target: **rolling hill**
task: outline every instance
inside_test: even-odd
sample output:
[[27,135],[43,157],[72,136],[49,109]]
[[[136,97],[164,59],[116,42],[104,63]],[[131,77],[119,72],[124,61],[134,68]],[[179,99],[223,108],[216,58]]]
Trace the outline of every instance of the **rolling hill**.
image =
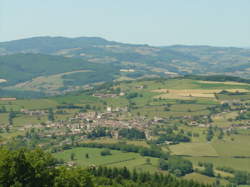
[[146,45],[138,45],[128,44],[111,41],[96,37],[65,38],[63,37],[36,37],[0,43],[0,80],[5,80],[0,82],[1,89],[7,90],[24,90],[40,92],[51,94],[58,94],[66,90],[74,90],[95,83],[117,80],[129,80],[147,77],[169,77],[193,74],[198,75],[206,75],[221,74],[232,75],[250,79],[250,49],[227,47],[195,46],[189,46],[177,45],[173,46],[157,47]]

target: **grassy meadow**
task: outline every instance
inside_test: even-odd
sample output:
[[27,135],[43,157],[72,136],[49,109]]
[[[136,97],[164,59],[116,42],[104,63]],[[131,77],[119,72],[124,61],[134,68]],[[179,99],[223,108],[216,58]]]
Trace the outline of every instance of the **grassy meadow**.
[[[74,153],[75,155],[75,162],[80,165],[88,167],[89,166],[94,165],[99,166],[99,165],[103,166],[116,167],[125,167],[125,166],[131,170],[135,168],[139,170],[153,172],[158,171],[157,167],[158,165],[158,160],[157,158],[149,157],[143,157],[141,156],[137,153],[125,153],[120,151],[112,150],[111,151],[111,155],[103,156],[101,156],[101,151],[105,149],[93,148],[74,148],[69,150],[68,150],[54,154],[56,158],[61,159],[62,159],[67,162],[67,161],[71,161],[71,154]],[[150,163],[146,163],[146,159],[150,159]],[[90,157],[86,158],[86,154],[90,155],[88,156]]]

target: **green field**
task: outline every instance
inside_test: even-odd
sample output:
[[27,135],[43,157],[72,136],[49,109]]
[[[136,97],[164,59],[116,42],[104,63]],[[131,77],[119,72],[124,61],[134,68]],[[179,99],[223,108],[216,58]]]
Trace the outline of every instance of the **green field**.
[[190,160],[196,165],[198,165],[198,162],[206,162],[213,163],[215,167],[222,167],[224,166],[233,168],[237,170],[244,171],[250,171],[250,158],[239,158],[221,157],[216,158],[210,157],[185,157]]
[[225,138],[224,140],[215,140],[210,143],[206,142],[199,142],[183,143],[176,145],[174,145],[170,147],[172,152],[177,155],[185,155],[196,156],[225,156],[229,157],[240,156],[245,156],[245,157],[250,155],[250,136],[244,135],[235,135],[231,137],[235,140],[233,140]]
[[[5,112],[0,113],[0,126],[1,130],[0,137],[2,142],[10,140],[19,135],[25,135],[33,128],[46,137],[43,141],[37,140],[39,145],[45,145],[50,150],[51,147],[55,148],[60,143],[70,145],[73,134],[68,135],[72,127],[64,127],[61,129],[54,128],[50,129],[43,124],[48,122],[48,109],[52,107],[54,114],[55,122],[62,121],[67,125],[71,123],[69,119],[80,113],[90,113],[94,111],[98,113],[105,114],[109,105],[113,110],[118,108],[127,108],[128,111],[116,111],[108,120],[121,121],[127,124],[133,123],[133,120],[144,125],[148,125],[146,130],[150,132],[151,140],[135,140],[123,138],[118,139],[109,137],[93,138],[86,138],[88,132],[81,132],[77,140],[84,142],[111,143],[115,144],[119,141],[138,146],[150,147],[152,143],[162,135],[168,135],[168,128],[174,129],[175,133],[181,133],[190,138],[189,142],[179,142],[173,145],[167,145],[167,142],[156,143],[163,151],[169,151],[173,155],[178,155],[188,159],[193,163],[196,169],[198,166],[198,162],[209,162],[213,163],[215,167],[223,166],[230,167],[236,170],[250,171],[250,130],[246,128],[250,121],[249,113],[250,107],[250,85],[230,82],[215,83],[186,79],[157,80],[137,80],[129,82],[120,82],[102,89],[98,89],[90,92],[82,92],[61,96],[57,96],[40,99],[18,99],[15,101],[0,101],[0,109],[5,108]],[[136,153],[126,153],[119,151],[112,150],[112,155],[108,156],[100,156],[101,149],[91,148],[74,148],[68,150],[62,151],[55,154],[57,158],[65,160],[66,162],[70,161],[71,153],[74,153],[76,158],[75,162],[81,166],[99,165],[111,167],[126,167],[139,170],[153,172],[158,171],[158,158],[150,158],[151,164],[146,164],[146,158]],[[191,173],[184,178],[211,183],[215,182],[215,178],[210,178],[197,173]],[[34,110],[44,110],[45,114],[40,116],[33,116],[19,112],[21,109]],[[125,95],[120,96],[118,91],[116,97],[97,97],[93,96],[94,93],[103,94],[113,94],[118,89]],[[6,127],[9,125],[9,115],[11,111],[16,112],[13,123],[7,133]],[[173,93],[180,94],[177,97],[163,98],[160,95],[167,94],[167,90],[173,91]],[[213,137],[211,141],[207,141],[208,125],[213,129]],[[90,122],[86,122],[86,116],[83,120],[71,122],[74,124],[87,123],[94,123],[95,119]],[[232,90],[227,93],[218,93],[218,91],[225,89]],[[245,119],[237,119],[241,113],[246,115]],[[219,134],[221,130],[224,136],[219,140]],[[245,89],[240,93],[235,93],[237,89]],[[190,96],[184,95],[193,91],[194,95]],[[217,170],[215,171],[223,175],[229,175]],[[63,132],[66,138],[59,139]],[[60,136],[51,138],[57,132]],[[117,130],[119,127],[112,127],[111,130]],[[84,157],[88,152],[89,158]],[[164,119],[157,122],[158,118]],[[137,95],[130,98],[129,95]],[[218,94],[213,94],[215,90]],[[230,103],[227,105],[222,105],[225,103]],[[85,127],[80,130],[85,131]]]
[[218,155],[216,151],[211,144],[207,143],[200,143],[197,142],[193,143],[184,143],[176,145],[171,146],[170,148],[173,154],[180,155],[198,156],[218,156]]
[[[205,142],[197,143],[198,142],[190,143],[183,143],[176,145],[170,146],[170,150],[171,150],[173,154],[180,155],[187,155],[190,156],[186,158],[190,159],[196,166],[200,160],[200,162],[210,162],[217,166],[224,166],[234,168],[238,170],[245,170],[250,171],[250,157],[249,159],[250,151],[249,144],[250,140],[250,136],[242,135],[233,135],[234,141],[229,139],[225,138],[225,140],[215,140],[210,143]],[[248,157],[246,158],[234,158],[236,157]]]
[[[65,160],[66,161],[70,161],[70,157],[71,153],[74,153],[76,158],[75,162],[80,165],[85,166],[85,167],[93,165],[100,166],[121,167],[125,167],[125,166],[131,170],[135,168],[139,170],[153,172],[158,171],[157,167],[158,163],[158,159],[157,158],[149,157],[143,157],[136,153],[125,153],[120,151],[112,150],[111,151],[111,155],[105,156],[101,156],[100,154],[103,149],[93,148],[75,148],[68,150],[54,154],[56,158]],[[147,164],[146,161],[147,158],[149,158],[151,162],[151,164]],[[88,158],[84,157],[87,153],[90,157]]]

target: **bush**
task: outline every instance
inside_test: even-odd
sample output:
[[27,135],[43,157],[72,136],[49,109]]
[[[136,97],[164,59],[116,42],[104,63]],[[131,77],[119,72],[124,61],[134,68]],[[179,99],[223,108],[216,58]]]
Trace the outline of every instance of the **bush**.
[[105,149],[101,151],[100,154],[101,156],[105,156],[112,155],[110,150],[109,149]]
[[192,163],[188,160],[178,157],[170,157],[168,161],[161,159],[160,158],[159,164],[159,168],[163,170],[167,170],[172,173],[176,175],[177,176],[183,176],[189,173],[191,173],[193,172],[193,168]]

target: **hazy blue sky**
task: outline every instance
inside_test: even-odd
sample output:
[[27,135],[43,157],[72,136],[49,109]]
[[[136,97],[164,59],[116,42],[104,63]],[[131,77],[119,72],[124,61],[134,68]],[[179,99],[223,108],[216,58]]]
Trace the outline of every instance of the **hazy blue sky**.
[[250,46],[250,0],[0,0],[0,41],[10,40],[28,37],[49,35],[54,36],[66,36],[70,37],[87,36],[99,36],[111,40],[133,43],[145,43],[155,45],[168,45],[177,44],[231,46]]

